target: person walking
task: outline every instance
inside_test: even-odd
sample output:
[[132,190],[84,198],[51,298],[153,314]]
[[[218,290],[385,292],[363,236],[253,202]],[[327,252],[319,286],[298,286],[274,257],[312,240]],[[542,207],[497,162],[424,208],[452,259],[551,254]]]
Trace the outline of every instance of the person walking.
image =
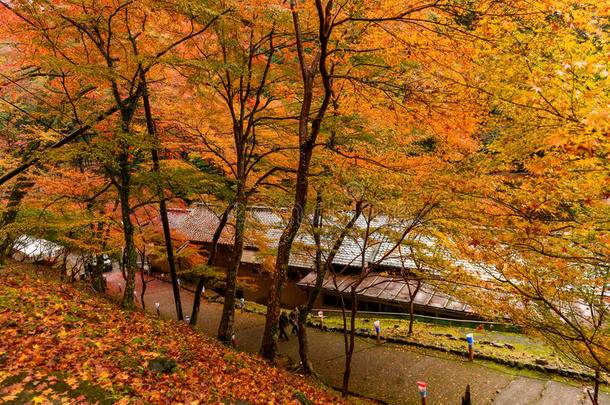
[[296,307],[290,312],[289,317],[290,322],[292,326],[292,334],[297,334],[298,332],[298,320],[299,314],[298,307],[294,306]]
[[279,318],[279,331],[280,329],[279,339],[282,339],[282,336],[284,336],[285,340],[289,340],[289,338],[286,332],[286,329],[289,324],[289,319],[284,312],[282,312]]

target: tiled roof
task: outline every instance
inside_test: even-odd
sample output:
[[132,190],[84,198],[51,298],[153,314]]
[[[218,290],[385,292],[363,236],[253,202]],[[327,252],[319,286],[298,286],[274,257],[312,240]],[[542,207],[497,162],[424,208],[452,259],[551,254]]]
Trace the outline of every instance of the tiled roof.
[[[219,223],[221,213],[218,214],[210,209],[202,209],[198,207],[190,209],[168,209],[168,220],[170,228],[173,232],[177,232],[192,242],[211,242],[216,228]],[[232,231],[230,227],[226,227],[218,243],[228,244],[232,242]]]
[[[199,204],[192,208],[186,209],[168,209],[168,220],[171,230],[182,235],[191,242],[200,243],[211,243],[224,209],[225,208],[216,206]],[[282,218],[267,208],[252,207],[247,211],[246,242],[247,247],[255,248],[258,240],[267,239],[275,240],[276,228],[281,224]],[[235,217],[231,214],[218,243],[229,245],[233,243]]]
[[[388,235],[388,230],[398,232],[405,223],[391,223],[385,218],[376,218],[366,249],[364,249],[364,239],[361,235],[366,227],[365,217],[359,217],[351,233],[344,240],[333,261],[333,265],[340,267],[361,267],[364,252],[365,265],[373,264],[393,268],[415,269],[416,265],[403,247],[402,251],[396,250],[387,254],[395,245]],[[190,209],[170,209],[168,214],[170,226],[173,232],[178,232],[192,242],[210,243],[224,208],[212,205],[199,204]],[[246,246],[251,249],[262,249],[268,251],[275,249],[285,225],[283,211],[276,211],[268,207],[250,206],[247,211]],[[307,269],[313,268],[315,253],[315,245],[311,231],[311,217],[306,217],[298,235],[295,239],[289,262],[290,266]],[[440,252],[445,259],[474,275],[482,275],[480,265],[452,257],[451,253],[438,248],[434,240],[424,236],[418,236],[416,243],[431,252]],[[231,216],[219,242],[228,245],[233,243],[234,217]],[[335,241],[337,232],[331,235],[321,235],[322,254],[324,260]],[[326,219],[325,228],[339,230],[340,226]]]
[[[401,277],[382,275],[378,273],[371,273],[356,287],[356,292],[361,297],[400,305],[410,303],[410,294],[416,290],[417,285],[415,280],[406,280]],[[472,308],[466,304],[460,302],[428,283],[422,283],[413,300],[414,304],[432,310],[441,310],[464,315],[474,315]],[[335,277],[328,276],[323,280],[322,289],[331,292],[348,293],[351,288],[358,281],[358,277],[353,275],[339,275]],[[315,285],[316,273],[310,272],[296,284],[302,288],[310,288]]]

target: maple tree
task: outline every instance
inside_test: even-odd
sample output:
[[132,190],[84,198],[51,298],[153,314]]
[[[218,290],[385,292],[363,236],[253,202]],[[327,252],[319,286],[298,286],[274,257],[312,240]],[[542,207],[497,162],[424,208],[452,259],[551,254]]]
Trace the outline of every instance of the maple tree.
[[[418,135],[422,138],[436,131],[444,132],[442,139],[450,145],[467,149],[476,144],[469,135],[475,132],[479,120],[473,112],[458,106],[472,101],[467,89],[459,100],[447,81],[442,80],[443,74],[452,77],[451,62],[467,66],[471,63],[466,53],[469,34],[464,32],[463,22],[459,17],[468,12],[476,12],[465,6],[442,2],[418,3],[351,4],[346,8],[329,0],[300,3],[292,2],[294,27],[304,95],[300,104],[299,139],[300,154],[290,218],[278,245],[274,280],[268,300],[268,313],[261,353],[265,358],[273,358],[276,346],[274,338],[279,308],[279,299],[293,242],[301,223],[307,202],[310,167],[316,144],[323,144],[340,155],[400,168],[409,155],[399,155],[404,149],[394,149],[395,153],[379,154],[380,144],[385,139],[403,145],[411,143]],[[351,126],[353,130],[336,132],[331,129],[343,125]],[[303,32],[315,32],[315,39],[304,41]],[[420,121],[419,128],[428,127],[423,131],[414,128],[415,119]],[[368,139],[376,139],[379,143],[372,146]],[[340,146],[350,136],[345,149]],[[445,150],[447,155],[461,152]],[[359,141],[369,147],[358,147]],[[405,135],[405,128],[414,132]],[[480,4],[480,9],[485,10],[487,5]],[[485,12],[495,12],[491,6]],[[301,13],[306,13],[307,18],[300,18]],[[442,55],[443,63],[436,63]]]
[[[127,271],[127,283],[124,296],[124,306],[131,306],[136,257],[131,201],[133,171],[143,164],[141,152],[158,143],[151,113],[146,76],[159,62],[160,58],[173,48],[205,31],[209,25],[203,24],[194,30],[195,18],[183,18],[186,28],[182,31],[183,26],[168,29],[172,15],[181,5],[160,7],[156,4],[109,3],[102,8],[103,14],[96,11],[98,4],[61,5],[41,3],[34,5],[15,3],[2,3],[10,18],[8,30],[17,35],[31,36],[28,51],[38,53],[36,60],[44,74],[59,78],[50,84],[57,86],[58,102],[70,106],[73,122],[81,127],[57,143],[63,145],[88,131],[93,131],[85,118],[93,103],[109,102],[112,107],[92,122],[107,119],[96,130],[115,135],[101,141],[98,137],[93,140],[95,144],[106,148],[106,156],[96,156],[112,185],[118,189],[125,243],[125,263]],[[149,140],[133,123],[139,97],[143,97]],[[163,41],[155,40],[153,49],[143,51],[138,42],[156,36],[157,30],[165,30],[170,33]],[[170,268],[174,269],[172,248],[167,221],[163,221]],[[165,202],[162,186],[157,187],[162,216],[166,216]],[[152,148],[153,171],[159,172],[158,146]],[[172,273],[177,309],[181,314],[175,269]],[[120,116],[112,122],[106,118],[116,110]],[[155,13],[154,28],[148,17],[151,13]],[[48,26],[54,26],[53,35],[49,35]],[[139,32],[134,32],[133,25],[137,25]],[[70,41],[75,36],[81,40]]]
[[[603,60],[607,54],[608,31],[600,22],[607,18],[607,9],[596,2],[585,2],[577,5],[567,2],[539,3],[530,15],[505,19],[498,32],[509,33],[491,44],[481,41],[473,48],[478,59],[479,79],[461,80],[466,85],[487,94],[491,113],[486,121],[482,136],[483,151],[472,163],[476,178],[455,185],[463,211],[468,212],[468,221],[456,230],[456,235],[469,235],[459,244],[466,258],[487,264],[481,267],[481,275],[470,280],[483,288],[473,291],[475,306],[488,315],[505,315],[534,335],[541,336],[555,347],[561,355],[586,365],[597,372],[608,371],[608,333],[607,324],[609,271],[607,246],[608,192],[608,121],[600,118],[608,113],[608,92],[604,88],[608,74]],[[510,298],[498,302],[497,295]]]
[[[222,20],[214,24],[212,34],[193,42],[191,53],[183,56],[183,60],[176,64],[182,75],[189,79],[187,97],[181,88],[182,101],[175,106],[181,112],[173,117],[193,146],[188,153],[193,157],[203,159],[217,167],[232,183],[232,197],[215,233],[219,234],[228,218],[229,211],[233,211],[233,250],[226,272],[223,313],[217,334],[221,341],[230,342],[234,319],[237,278],[244,246],[247,208],[249,201],[259,188],[271,182],[275,175],[291,169],[281,165],[281,152],[291,148],[289,138],[274,122],[284,110],[271,92],[283,78],[281,69],[275,67],[283,60],[275,54],[284,44],[276,44],[276,28],[273,3],[240,9],[235,8]],[[196,322],[196,302],[191,322]],[[245,21],[248,29],[241,29]],[[213,260],[214,246],[209,260]]]

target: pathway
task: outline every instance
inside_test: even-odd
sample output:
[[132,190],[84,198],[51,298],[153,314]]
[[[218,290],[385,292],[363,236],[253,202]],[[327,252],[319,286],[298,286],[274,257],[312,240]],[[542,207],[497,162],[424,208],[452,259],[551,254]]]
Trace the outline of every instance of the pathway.
[[[459,404],[467,383],[471,385],[473,404],[518,405],[567,405],[588,404],[582,387],[576,387],[550,380],[546,381],[523,376],[512,375],[487,367],[485,362],[468,362],[459,357],[430,350],[424,350],[407,346],[384,343],[378,344],[371,339],[357,338],[350,383],[350,389],[357,394],[378,399],[391,404],[420,404],[416,381],[425,381],[428,386],[428,404]],[[308,330],[312,360],[315,368],[329,385],[340,387],[344,362],[343,350],[343,336],[338,333],[322,332],[312,328]],[[236,310],[236,343],[239,349],[257,353],[260,345],[264,324],[264,316]],[[175,318],[176,314],[170,283],[158,280],[147,283],[145,302],[148,309],[154,308],[154,302],[160,302],[162,315]],[[202,301],[198,327],[206,334],[215,336],[220,319],[222,308],[221,304]],[[297,338],[293,334],[289,341],[279,343],[279,351],[295,362],[299,362]],[[113,272],[107,276],[110,294],[119,295],[118,282],[124,283],[121,273]],[[181,288],[181,297],[185,313],[190,313],[194,296],[192,292]],[[600,404],[610,405],[610,394],[601,393]],[[138,274],[136,288],[139,294],[141,290],[140,279]]]

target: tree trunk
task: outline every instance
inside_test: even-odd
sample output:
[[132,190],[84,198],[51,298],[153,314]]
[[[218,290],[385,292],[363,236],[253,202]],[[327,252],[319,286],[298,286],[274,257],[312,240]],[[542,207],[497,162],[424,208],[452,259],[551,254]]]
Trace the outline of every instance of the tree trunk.
[[412,298],[409,304],[409,317],[410,315],[409,322],[408,335],[410,335],[413,333],[414,315],[414,305],[413,300]]
[[158,154],[159,143],[155,125],[152,115],[148,90],[145,72],[141,68],[140,73],[140,78],[142,85],[142,97],[147,125],[147,130],[152,139],[153,144],[151,154],[153,165],[153,170],[157,176],[156,183],[156,190],[159,200],[160,216],[163,229],[166,250],[176,310],[178,320],[183,321],[183,315],[180,294],[171,238],[171,231],[169,226],[167,210],[163,187],[159,178],[160,170],[160,166]]
[[[229,214],[232,208],[232,204],[229,204],[223,213],[218,224],[212,239],[211,250],[207,262],[207,266],[212,266],[215,260],[217,250],[218,242],[228,220]],[[198,284],[196,288],[191,315],[190,325],[196,325],[200,308],[201,296],[204,287],[205,275],[201,275]]]
[[[96,254],[96,264],[93,270],[92,279],[91,281],[93,289],[98,292],[103,293],[105,292],[105,284],[103,276],[104,268],[105,263],[104,262],[103,254]],[[97,229],[95,233],[95,237],[102,240],[102,251],[104,251],[106,246],[104,232],[103,222],[98,222]],[[100,214],[103,215],[103,210],[100,210]]]
[[309,349],[307,333],[307,329],[306,320],[308,315],[311,309],[307,306],[299,309],[298,328],[299,356],[300,357],[304,375],[309,375],[313,374],[313,365],[309,356]]
[[332,263],[350,229],[352,229],[362,212],[363,206],[362,201],[357,201],[353,216],[338,237],[323,264],[321,262],[320,238],[318,230],[322,225],[321,198],[318,196],[314,213],[314,239],[316,243],[316,282],[309,296],[307,305],[299,309],[298,327],[299,335],[299,352],[303,369],[303,373],[307,375],[313,374],[313,369],[312,364],[309,358],[309,352],[306,331],[306,320],[321,292],[324,279],[327,273],[328,268]]
[[[317,2],[319,31],[319,52],[314,59],[312,66],[308,68],[303,49],[303,35],[300,27],[299,14],[296,0],[291,0],[290,5],[292,13],[298,57],[303,81],[303,97],[299,114],[299,161],[296,179],[295,197],[290,218],[279,240],[275,266],[275,275],[272,281],[267,302],[267,310],[265,326],[260,351],[262,357],[269,360],[273,360],[277,351],[276,333],[280,310],[280,301],[282,288],[286,276],[292,245],[301,224],[307,200],[309,168],[317,137],[331,97],[331,77],[327,69],[326,63],[331,26],[329,22],[332,6],[332,1],[327,4],[328,15],[319,2]],[[322,101],[312,121],[310,114],[312,105],[314,81],[317,70],[320,73],[324,90]],[[309,131],[309,122],[312,126]]]
[[[21,202],[25,196],[28,190],[32,187],[33,183],[27,180],[26,176],[20,176],[13,186],[9,195],[7,206],[5,211],[0,219],[0,230],[14,222],[17,216]],[[8,256],[10,248],[13,242],[13,236],[8,232],[4,230],[0,232],[0,265],[6,264],[6,257]]]
[[345,368],[343,378],[342,394],[344,398],[348,398],[349,388],[349,381],[351,373],[351,360],[352,360],[355,343],[355,320],[357,312],[357,297],[356,290],[352,287],[351,296],[351,316],[349,338],[349,344],[346,348]]
[[143,310],[146,310],[145,302],[144,299],[146,287],[147,282],[146,282],[144,274],[145,258],[145,248],[144,246],[141,256],[142,259],[141,264],[140,270],[141,280],[141,290],[140,299]]
[[593,398],[595,402],[594,401],[595,404],[599,403],[599,395],[600,375],[600,371],[598,368],[595,372],[595,378],[594,391]]
[[103,293],[105,292],[105,288],[103,275],[104,267],[104,259],[102,254],[98,254],[100,255],[96,255],[96,264],[93,269],[92,278],[91,282],[92,286],[95,291]]
[[[409,312],[410,316],[409,325],[408,335],[411,335],[413,332],[414,318],[415,320],[414,309],[414,300],[417,294],[421,287],[421,282],[418,278],[417,281],[417,285],[413,294],[410,294]],[[410,286],[408,286],[409,288],[409,292],[410,290]],[[408,279],[407,282],[408,284]]]
[[471,405],[471,399],[470,388],[469,384],[466,386],[466,390],[464,396],[463,395],[461,404],[464,405]]
[[125,288],[122,300],[122,307],[129,309],[134,308],[134,302],[135,276],[137,256],[134,241],[134,227],[130,217],[131,213],[130,200],[130,186],[129,157],[126,152],[121,152],[119,157],[120,175],[119,197],[121,206],[121,214],[123,225],[125,247],[124,262],[125,273],[126,279]]
[[218,331],[218,339],[225,344],[230,344],[234,321],[237,277],[243,251],[245,223],[246,221],[246,213],[247,197],[245,193],[245,185],[243,181],[239,181],[238,186],[235,208],[235,232],[233,252],[226,274],[226,286],[224,298],[223,309]]
[[[171,232],[170,230],[164,194],[162,186],[159,183],[157,192],[159,199],[160,215],[163,228],[167,256],[170,272],[171,281],[176,310],[178,320],[183,320],[183,314],[180,295],[180,289],[178,284],[178,280],[175,263],[171,238]],[[153,149],[152,153],[153,159],[153,165],[154,169],[158,174],[159,170],[159,161],[156,149]]]
[[301,151],[295,193],[295,198],[292,209],[291,216],[279,240],[275,266],[275,275],[271,284],[267,301],[267,309],[265,327],[263,335],[260,353],[263,358],[270,360],[274,360],[277,350],[276,334],[280,311],[280,300],[282,288],[286,277],[291,249],[294,240],[302,222],[307,199],[309,168],[312,153],[312,149]]

